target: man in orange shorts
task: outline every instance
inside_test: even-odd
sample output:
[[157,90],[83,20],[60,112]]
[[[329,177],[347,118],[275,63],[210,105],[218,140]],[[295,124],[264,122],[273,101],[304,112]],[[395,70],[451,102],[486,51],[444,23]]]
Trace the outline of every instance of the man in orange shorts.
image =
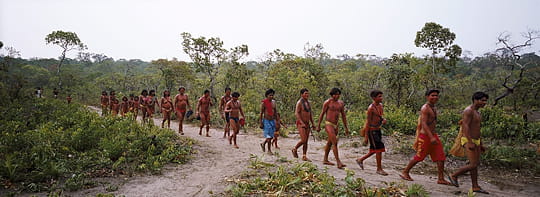
[[426,92],[426,98],[428,102],[422,106],[420,116],[418,121],[416,141],[413,146],[417,152],[400,175],[403,180],[413,181],[409,174],[410,169],[420,162],[424,160],[427,155],[429,154],[432,160],[437,163],[438,171],[438,184],[449,185],[453,184],[444,179],[444,163],[446,159],[442,144],[435,130],[437,118],[437,110],[435,106],[439,98],[439,90],[431,89]]

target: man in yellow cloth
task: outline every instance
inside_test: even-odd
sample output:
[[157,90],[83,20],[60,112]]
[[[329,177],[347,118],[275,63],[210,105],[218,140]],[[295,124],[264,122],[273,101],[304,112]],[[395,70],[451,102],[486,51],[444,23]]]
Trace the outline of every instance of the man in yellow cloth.
[[460,129],[459,133],[451,150],[450,149],[450,154],[462,157],[466,155],[469,161],[468,165],[463,166],[459,169],[455,173],[448,177],[452,183],[457,187],[459,186],[458,181],[458,176],[462,175],[467,172],[470,172],[473,192],[488,194],[490,193],[481,188],[478,184],[478,170],[477,168],[480,163],[480,154],[484,152],[485,148],[481,141],[481,115],[478,110],[486,105],[489,96],[483,92],[475,92],[472,97],[473,104],[465,108],[463,112]]

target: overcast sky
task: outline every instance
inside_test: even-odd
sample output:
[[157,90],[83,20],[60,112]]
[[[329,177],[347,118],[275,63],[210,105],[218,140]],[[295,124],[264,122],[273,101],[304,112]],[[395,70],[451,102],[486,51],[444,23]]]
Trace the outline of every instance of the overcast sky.
[[[0,0],[0,40],[5,46],[14,47],[25,58],[38,57],[57,58],[61,52],[58,46],[46,45],[45,40],[46,35],[57,30],[75,32],[88,47],[88,52],[104,54],[115,59],[141,59],[147,61],[163,58],[177,58],[181,60],[190,61],[181,48],[181,32],[189,32],[195,37],[219,37],[228,49],[243,44],[248,44],[250,55],[246,60],[258,60],[267,52],[277,49],[302,56],[305,43],[322,44],[326,52],[335,57],[342,54],[355,55],[360,53],[388,57],[394,53],[412,52],[418,55],[428,54],[428,50],[414,47],[415,34],[428,22],[435,22],[449,29],[456,34],[455,44],[477,56],[497,49],[496,39],[499,34],[506,31],[512,33],[515,42],[521,41],[520,33],[531,29],[540,30],[540,0],[450,0],[446,1],[424,0],[354,0],[346,1],[334,0],[330,1],[308,0],[198,0],[194,1],[162,0]],[[540,41],[529,51],[540,52]],[[69,52],[68,57],[76,58],[76,52]],[[0,53],[5,54],[5,48]]]

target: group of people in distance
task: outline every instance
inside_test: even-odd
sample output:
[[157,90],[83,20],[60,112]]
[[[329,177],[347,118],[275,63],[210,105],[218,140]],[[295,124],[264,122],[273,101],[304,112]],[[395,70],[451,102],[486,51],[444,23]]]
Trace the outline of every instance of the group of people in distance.
[[[469,163],[446,177],[449,181],[445,180],[444,173],[444,163],[446,159],[442,144],[436,131],[437,117],[437,104],[440,91],[432,88],[425,93],[427,102],[422,106],[418,120],[415,142],[413,146],[416,153],[399,176],[404,180],[413,181],[409,173],[416,164],[424,160],[428,154],[437,165],[438,171],[438,184],[449,185],[459,187],[458,177],[470,171],[473,192],[489,194],[478,185],[478,172],[477,168],[480,162],[480,154],[486,150],[480,139],[480,130],[481,116],[478,110],[486,105],[489,96],[483,92],[475,92],[472,97],[472,104],[463,110],[460,132],[450,153],[457,156],[467,156]],[[345,110],[345,104],[340,98],[341,90],[337,88],[330,89],[330,98],[324,101],[316,126],[313,119],[313,110],[309,98],[309,91],[304,87],[300,92],[300,98],[297,102],[295,108],[296,126],[301,138],[291,151],[294,158],[299,158],[298,149],[302,146],[302,160],[312,162],[307,156],[308,140],[312,130],[320,131],[322,122],[324,117],[324,128],[328,136],[324,151],[323,165],[336,165],[329,161],[328,157],[331,149],[337,162],[337,168],[341,169],[347,166],[339,159],[338,146],[339,119],[341,115],[345,135],[350,135]],[[130,99],[124,96],[121,104],[116,98],[113,90],[108,96],[106,91],[102,92],[101,103],[103,114],[108,114],[111,110],[113,115],[119,114],[125,117],[129,112],[136,118],[139,108],[142,112],[143,122],[151,120],[155,105],[161,108],[163,114],[162,129],[165,122],[170,129],[170,116],[173,108],[179,122],[179,133],[183,135],[183,119],[193,113],[184,87],[180,87],[173,102],[170,98],[170,92],[165,90],[160,103],[157,99],[154,90],[147,91],[143,90],[140,96],[136,97],[130,94]],[[369,152],[355,160],[359,167],[364,171],[364,161],[375,154],[377,168],[376,173],[385,176],[389,174],[382,169],[382,153],[386,150],[382,139],[381,126],[388,122],[384,117],[383,100],[383,92],[374,90],[369,94],[373,101],[367,108],[367,118],[365,124],[360,133],[364,138],[363,144],[369,144]],[[269,88],[265,93],[265,97],[261,102],[259,120],[260,127],[263,131],[264,141],[260,144],[262,151],[272,154],[272,145],[278,148],[277,139],[281,125],[286,126],[281,122],[274,98],[275,91]],[[218,107],[221,117],[225,122],[223,138],[228,138],[229,143],[235,148],[239,148],[236,139],[240,128],[245,122],[245,117],[239,100],[240,94],[236,92],[231,93],[231,88],[225,88],[225,95],[221,97]],[[199,130],[199,136],[206,125],[206,136],[209,137],[210,109],[213,104],[209,91],[205,90],[203,95],[198,100],[196,110],[196,116],[201,122]]]
[[[39,87],[38,86],[34,92],[36,98],[44,98],[43,93],[43,88]],[[57,88],[53,88],[53,97],[54,99],[58,99],[58,96],[60,92]],[[66,101],[69,105],[71,103],[72,99],[71,95],[69,93],[66,97]]]

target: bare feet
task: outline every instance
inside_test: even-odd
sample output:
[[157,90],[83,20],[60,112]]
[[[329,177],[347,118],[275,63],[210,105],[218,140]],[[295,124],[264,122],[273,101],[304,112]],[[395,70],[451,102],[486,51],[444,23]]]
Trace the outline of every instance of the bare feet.
[[206,134],[206,137],[212,137],[210,135]]
[[338,163],[338,164],[337,168],[340,169],[344,169],[342,168],[346,167],[346,165],[341,163]]
[[413,179],[407,174],[400,174],[399,176],[403,179],[409,181],[413,181]]
[[356,162],[362,170],[364,170],[363,161],[359,160],[356,160]]
[[234,148],[238,149],[239,148],[235,143]]
[[298,154],[296,149],[293,149],[291,150],[294,158],[298,158]]
[[387,176],[389,174],[383,170],[378,170],[376,173],[383,176]]
[[310,159],[309,160],[305,154],[302,158],[303,161],[312,162]]
[[323,161],[323,164],[326,165],[335,165],[335,164],[329,161]]
[[438,179],[437,184],[447,185],[454,186],[454,184],[451,184],[453,183],[447,181],[443,179],[444,180],[439,180]]
[[266,144],[262,143],[260,145],[263,152],[265,152],[265,145]]

